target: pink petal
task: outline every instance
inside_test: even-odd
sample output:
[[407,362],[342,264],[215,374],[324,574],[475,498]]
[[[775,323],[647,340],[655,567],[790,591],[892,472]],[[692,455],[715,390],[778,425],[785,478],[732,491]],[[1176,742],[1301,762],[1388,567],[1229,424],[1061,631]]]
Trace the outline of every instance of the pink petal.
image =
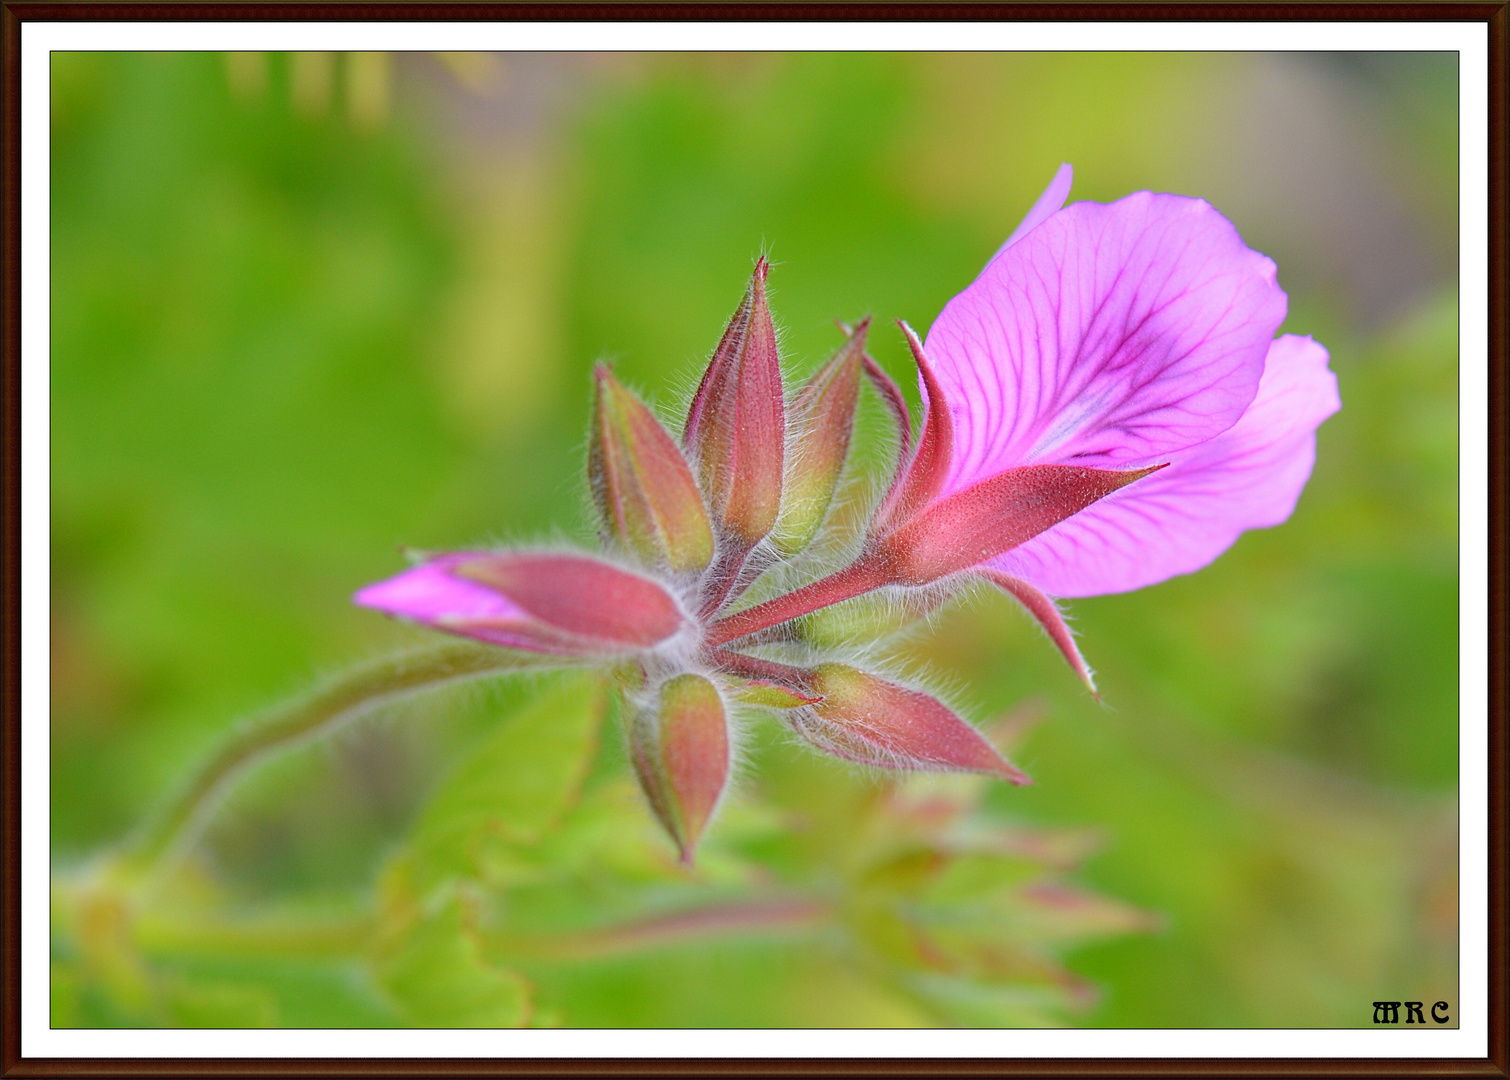
[[1139,192],[1110,205],[1081,202],[1052,214],[991,262],[976,281],[947,305],[928,334],[926,349],[954,417],[954,453],[944,495],[1007,469],[1035,462],[1112,468],[1155,463],[1170,453],[1210,439],[1234,424],[1255,395],[1268,346],[1285,315],[1287,303],[1269,259],[1246,248],[1230,222],[1201,200]]
[[1071,597],[1106,594],[1137,589],[1205,566],[1228,548],[1245,529],[1277,525],[1288,518],[1310,474],[1315,456],[1315,428],[1340,408],[1335,376],[1327,369],[1327,350],[1309,338],[1286,335],[1273,342],[1256,400],[1235,426],[1204,444],[1170,455],[1170,466],[1112,494],[1015,549],[991,561],[991,565],[1030,582],[1052,595]]
[[1021,222],[993,257],[999,256],[1025,236],[1045,220],[1064,206],[1073,183],[1073,168],[1067,163],[1063,163],[1048,186]]
[[414,567],[392,578],[369,585],[358,591],[353,598],[356,604],[425,623],[447,620],[523,618],[526,614],[523,609],[495,590],[451,574],[450,569],[460,563],[483,556],[476,554],[458,553],[444,556]]

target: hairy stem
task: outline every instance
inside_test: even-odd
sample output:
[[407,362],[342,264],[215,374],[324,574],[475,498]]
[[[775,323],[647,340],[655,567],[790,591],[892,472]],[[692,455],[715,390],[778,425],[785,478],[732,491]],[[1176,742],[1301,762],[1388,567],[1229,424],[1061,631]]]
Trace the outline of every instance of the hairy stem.
[[892,583],[881,559],[863,554],[856,562],[837,572],[785,595],[779,596],[716,621],[708,627],[704,645],[711,648],[885,586]]
[[331,730],[340,722],[395,698],[448,683],[522,668],[556,666],[563,661],[558,657],[520,652],[466,641],[456,641],[370,660],[328,678],[303,695],[274,708],[236,727],[155,818],[130,840],[121,854],[124,867],[142,873],[191,843],[223,795],[249,767],[267,755]]
[[811,673],[803,669],[767,659],[722,649],[711,650],[711,656],[721,669],[756,681],[771,682],[790,687],[808,689]]
[[512,957],[558,960],[590,960],[687,941],[740,934],[806,930],[818,925],[833,914],[831,905],[819,899],[800,897],[787,897],[733,903],[729,905],[697,909],[554,938],[516,938],[499,940],[500,950]]
[[719,550],[703,581],[699,617],[705,620],[715,613],[729,600],[753,546],[726,539],[720,545]]

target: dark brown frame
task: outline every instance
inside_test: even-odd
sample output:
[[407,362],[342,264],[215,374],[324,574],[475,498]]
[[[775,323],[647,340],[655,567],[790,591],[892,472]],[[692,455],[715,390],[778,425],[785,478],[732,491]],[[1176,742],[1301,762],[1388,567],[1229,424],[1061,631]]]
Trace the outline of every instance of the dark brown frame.
[[[1507,792],[1507,691],[1510,687],[1510,596],[1505,579],[1510,548],[1507,429],[1510,412],[1510,250],[1507,246],[1507,116],[1510,3],[1290,3],[938,3],[547,3],[279,2],[56,2],[52,0],[0,0],[0,266],[0,597],[0,1017],[0,1077],[223,1076],[607,1076],[897,1075],[1066,1077],[1081,1076],[1367,1076],[1510,1077],[1510,897],[1507,893]],[[88,1059],[21,1058],[20,1054],[20,269],[20,26],[27,21],[395,20],[397,21],[596,20],[818,21],[843,20],[934,21],[1443,21],[1484,23],[1488,27],[1489,353],[1489,648],[1488,1057],[1477,1059]]]

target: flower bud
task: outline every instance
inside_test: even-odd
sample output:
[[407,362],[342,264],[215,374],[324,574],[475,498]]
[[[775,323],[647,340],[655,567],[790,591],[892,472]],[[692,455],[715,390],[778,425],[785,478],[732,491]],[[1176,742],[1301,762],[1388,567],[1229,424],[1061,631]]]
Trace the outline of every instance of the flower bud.
[[648,649],[676,634],[687,622],[676,600],[655,582],[587,556],[554,553],[455,553],[426,562],[394,577],[363,588],[354,597],[356,603],[444,630],[508,647],[569,656],[612,656]]
[[1159,466],[1129,470],[1110,470],[1058,465],[1032,465],[1003,472],[922,508],[874,544],[893,582],[918,586],[978,565],[1021,544],[1118,489],[1163,467]]
[[751,282],[711,359],[689,410],[684,439],[719,538],[747,551],[770,532],[781,506],[785,429],[782,387],[775,333],[764,290],[769,266],[764,256],[758,260]]
[[727,782],[730,766],[730,747],[724,705],[716,687],[701,675],[684,673],[662,683],[656,710],[643,710],[633,719],[629,737],[631,756],[652,809],[678,845],[683,863],[690,865],[695,847],[715,808]]
[[934,698],[843,664],[822,664],[811,673],[809,689],[821,698],[797,724],[799,732],[822,748],[844,758],[882,767],[969,771],[993,774],[1018,785],[1030,783],[1024,774],[1006,761],[977,731]]
[[652,564],[664,564],[677,571],[704,570],[713,556],[713,539],[703,500],[681,451],[648,408],[615,378],[604,364],[595,369],[596,394],[588,459],[589,478],[598,509],[608,533]]
[[855,326],[848,343],[809,381],[790,407],[789,418],[799,435],[785,481],[781,512],[771,539],[781,553],[789,556],[804,550],[815,536],[826,515],[842,472],[853,431],[869,319]]

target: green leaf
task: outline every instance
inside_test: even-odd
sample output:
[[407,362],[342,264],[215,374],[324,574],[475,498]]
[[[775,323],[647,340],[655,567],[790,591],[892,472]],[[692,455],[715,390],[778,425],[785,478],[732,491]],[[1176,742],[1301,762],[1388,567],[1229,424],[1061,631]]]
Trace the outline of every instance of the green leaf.
[[520,974],[485,961],[461,900],[453,898],[436,914],[409,925],[394,951],[378,963],[377,978],[412,1024],[427,1027],[519,1027],[528,1022],[531,1011],[530,984]]
[[170,988],[166,996],[168,1011],[174,1023],[185,1028],[256,1028],[278,1026],[279,1010],[275,996],[266,987],[252,984],[219,982],[204,983],[185,980]]
[[[487,850],[489,866],[510,866],[526,874],[532,849],[575,801],[591,763],[607,701],[607,687],[599,677],[573,674],[558,677],[554,685],[509,719],[470,756],[434,794],[411,836],[411,881],[422,893],[450,876],[477,876],[483,851]],[[512,859],[501,858],[500,847],[513,854]]]

